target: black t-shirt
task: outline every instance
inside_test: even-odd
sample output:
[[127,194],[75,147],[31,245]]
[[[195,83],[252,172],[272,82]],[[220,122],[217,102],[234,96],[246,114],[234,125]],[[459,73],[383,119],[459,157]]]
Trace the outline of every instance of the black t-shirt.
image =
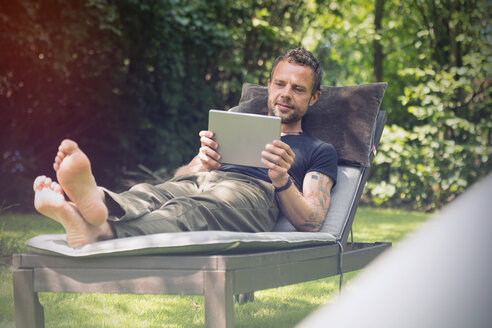
[[[281,137],[282,141],[289,145],[296,155],[292,167],[288,172],[301,192],[302,191],[304,176],[310,172],[318,172],[326,175],[333,179],[335,186],[337,175],[337,169],[338,161],[336,151],[333,146],[307,134],[299,135],[286,135]],[[272,183],[268,175],[268,169],[228,164],[223,164],[221,169],[223,171],[240,173]]]

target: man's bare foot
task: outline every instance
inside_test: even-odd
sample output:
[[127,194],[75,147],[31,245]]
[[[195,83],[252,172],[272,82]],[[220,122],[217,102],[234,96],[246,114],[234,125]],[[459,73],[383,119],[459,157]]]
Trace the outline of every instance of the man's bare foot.
[[62,188],[58,183],[54,182],[49,178],[45,176],[40,176],[35,179],[33,187],[35,193],[34,204],[37,211],[44,215],[53,219],[61,224],[66,231],[67,243],[73,247],[80,247],[86,244],[100,240],[112,238],[108,234],[111,230],[108,224],[95,227],[86,222],[73,204],[65,200]]
[[108,211],[104,201],[104,192],[98,188],[94,177],[92,174],[90,162],[88,158],[73,140],[64,140],[60,145],[53,166],[56,172],[58,181],[64,191],[80,212],[85,220],[92,225],[97,226],[106,222],[108,215]]

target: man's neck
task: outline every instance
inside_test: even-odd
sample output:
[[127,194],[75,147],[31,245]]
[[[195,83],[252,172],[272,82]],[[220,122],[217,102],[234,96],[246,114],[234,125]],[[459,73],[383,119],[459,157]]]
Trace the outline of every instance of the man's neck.
[[286,124],[282,124],[281,129],[281,135],[298,135],[303,133],[301,123],[300,121],[297,122],[295,122]]

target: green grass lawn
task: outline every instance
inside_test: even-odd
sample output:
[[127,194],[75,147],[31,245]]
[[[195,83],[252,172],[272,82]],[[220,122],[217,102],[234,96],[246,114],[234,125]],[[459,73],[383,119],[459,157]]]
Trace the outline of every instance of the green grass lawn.
[[[40,293],[39,298],[44,307],[46,327],[187,327],[204,327],[204,301],[202,296],[135,295],[45,293]],[[312,312],[319,306],[333,301],[338,292],[338,277],[332,277],[290,286],[255,292],[255,302],[235,306],[235,327],[293,327]],[[14,327],[14,318],[10,256],[13,253],[26,251],[24,242],[35,235],[47,233],[62,233],[63,229],[55,222],[38,215],[25,215],[5,214],[0,216],[0,252],[2,264],[0,266],[0,327]],[[367,208],[359,208],[354,225],[354,241],[390,241],[395,243],[414,230],[430,216],[427,214],[394,210],[386,210]],[[358,274],[356,272],[344,275],[344,285],[350,284],[350,280]]]

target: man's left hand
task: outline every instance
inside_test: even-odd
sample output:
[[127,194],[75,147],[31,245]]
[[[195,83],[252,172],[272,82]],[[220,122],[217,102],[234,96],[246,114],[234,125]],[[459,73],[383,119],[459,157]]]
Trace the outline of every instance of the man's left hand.
[[288,173],[294,161],[295,155],[290,146],[283,142],[279,140],[275,140],[271,143],[266,145],[265,149],[262,153],[262,163],[269,168],[268,173],[273,185],[278,188],[283,186],[287,184],[289,177]]

